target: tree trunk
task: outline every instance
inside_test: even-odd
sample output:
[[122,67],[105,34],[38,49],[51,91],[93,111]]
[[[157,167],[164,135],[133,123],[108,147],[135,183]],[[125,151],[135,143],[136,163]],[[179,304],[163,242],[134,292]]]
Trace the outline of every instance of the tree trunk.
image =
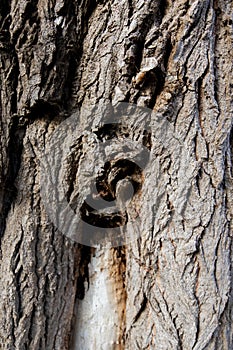
[[[1,139],[0,143],[1,247],[0,349],[29,349],[38,350],[140,349],[228,350],[233,348],[232,236],[233,150],[232,121],[232,0],[125,1],[27,0],[2,0],[0,4],[0,77]],[[122,144],[126,139],[148,151],[149,166],[144,172],[123,159],[122,154],[118,153],[117,173],[134,180],[134,194],[127,211],[128,218],[136,217],[140,219],[138,235],[134,221],[129,235],[131,241],[112,244],[83,241],[79,230],[71,237],[50,217],[56,203],[43,200],[43,192],[50,195],[46,167],[42,166],[48,149],[53,162],[53,152],[63,159],[63,150],[56,146],[56,130],[67,124],[71,117],[75,126],[92,133],[102,143]],[[76,212],[80,209],[74,203],[80,193],[88,189],[84,179],[83,160],[93,167],[99,156],[98,147],[92,149],[82,134],[78,140],[72,140],[72,133],[67,133],[65,140],[71,141],[64,179],[59,178],[58,193],[65,185],[67,199]],[[112,122],[108,128],[101,113],[121,102],[136,104],[138,109],[133,121],[130,116],[114,128]],[[146,126],[147,120],[140,121],[140,111],[152,110],[150,129]],[[110,214],[107,228],[116,227]],[[117,199],[115,186],[113,193],[112,198]]]

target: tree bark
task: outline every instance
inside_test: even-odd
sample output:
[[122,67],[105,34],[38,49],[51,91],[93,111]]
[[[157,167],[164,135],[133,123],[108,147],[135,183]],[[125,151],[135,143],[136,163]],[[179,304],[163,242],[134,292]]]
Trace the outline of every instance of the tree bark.
[[[231,0],[122,1],[28,0],[3,0],[0,4],[0,102],[1,114],[0,165],[1,227],[0,274],[1,281],[0,324],[0,349],[38,350],[67,349],[141,349],[228,350],[233,348],[232,233],[233,182],[232,85],[232,15],[233,5]],[[141,191],[132,202],[141,220],[140,237],[123,246],[108,248],[100,245],[93,248],[71,239],[54,224],[41,197],[42,178],[41,161],[56,129],[79,109],[77,124],[89,129],[91,124],[100,133],[102,118],[93,112],[95,106],[100,112],[110,103],[114,104],[124,102],[151,109],[158,122],[145,141],[150,154],[150,172],[141,183]],[[63,181],[69,188],[69,197],[74,199],[77,186],[84,191],[86,183],[77,183],[75,177],[85,153],[85,142],[83,138],[67,168],[67,177]],[[125,133],[120,128],[112,135],[107,128],[103,137],[119,140],[126,138],[143,143],[145,125],[135,125]],[[92,160],[98,159],[98,153],[93,152]],[[160,143],[166,139],[166,150]],[[84,110],[93,111],[85,116]]]

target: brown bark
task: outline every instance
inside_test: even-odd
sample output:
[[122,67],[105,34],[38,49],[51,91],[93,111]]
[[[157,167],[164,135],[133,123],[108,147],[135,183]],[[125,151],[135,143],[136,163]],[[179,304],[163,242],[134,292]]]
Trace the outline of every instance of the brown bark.
[[[232,309],[232,158],[233,147],[232,134],[232,0],[121,1],[11,0],[0,3],[0,79],[1,137],[0,168],[1,194],[0,337],[0,349],[105,349],[161,349],[228,350],[233,348]],[[134,201],[139,207],[142,224],[140,238],[123,247],[107,249],[87,247],[72,241],[57,229],[51,221],[41,198],[41,160],[56,128],[78,109],[89,111],[96,106],[101,110],[110,102],[116,104],[121,101],[133,103],[139,106],[151,108],[161,124],[155,131],[152,126],[150,142],[150,173],[143,183],[141,193]],[[64,180],[70,189],[70,199],[77,183],[72,174],[81,166],[77,154],[75,160],[68,165],[69,176]],[[85,127],[92,125],[98,128],[102,121],[98,115],[92,114],[76,121]],[[128,132],[127,138],[142,140],[144,126],[137,125]],[[108,302],[100,300],[101,281],[106,279]],[[104,304],[105,312],[91,304],[92,299]],[[117,140],[125,136],[120,129],[113,135]],[[164,137],[167,146],[164,151],[160,141]],[[117,314],[110,320],[102,315]],[[99,325],[93,323],[91,319],[99,321]],[[99,156],[93,152],[93,160]]]

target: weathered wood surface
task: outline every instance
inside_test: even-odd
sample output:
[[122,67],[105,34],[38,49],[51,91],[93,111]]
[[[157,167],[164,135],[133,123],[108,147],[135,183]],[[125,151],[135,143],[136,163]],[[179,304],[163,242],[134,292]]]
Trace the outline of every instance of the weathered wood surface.
[[[1,111],[0,194],[1,198],[0,337],[0,349],[38,350],[67,349],[141,349],[228,350],[233,348],[232,277],[232,156],[233,149],[232,132],[232,15],[233,5],[231,0],[121,1],[5,0],[0,2],[0,105]],[[151,156],[151,173],[144,183],[143,194],[139,199],[141,219],[148,228],[147,218],[152,216],[151,229],[141,233],[140,239],[126,246],[107,250],[93,249],[75,243],[57,231],[47,214],[40,193],[40,160],[55,128],[78,108],[83,110],[122,101],[153,109],[155,115],[162,117],[161,128],[168,131],[164,137],[173,139],[176,134],[183,146],[182,150],[172,141],[164,153],[156,137],[157,130],[152,131],[150,152]],[[84,126],[101,123],[97,117],[81,120]],[[101,289],[108,275],[107,294]],[[133,128],[127,137],[135,139]],[[96,308],[90,303],[94,300],[100,304]],[[109,300],[100,300],[108,294]],[[72,162],[68,171],[72,174]],[[103,317],[109,313],[113,318]],[[119,131],[115,138],[122,137]],[[66,182],[75,180],[71,177]]]

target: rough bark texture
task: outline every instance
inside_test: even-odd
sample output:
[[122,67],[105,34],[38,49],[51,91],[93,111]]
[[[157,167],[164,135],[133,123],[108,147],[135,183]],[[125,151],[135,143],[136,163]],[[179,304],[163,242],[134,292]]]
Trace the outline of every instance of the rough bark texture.
[[[67,349],[140,349],[229,350],[233,348],[232,232],[233,183],[232,88],[232,0],[125,1],[27,0],[2,0],[0,4],[0,74],[1,142],[0,162],[1,244],[0,349],[38,350]],[[124,247],[108,249],[92,249],[73,242],[57,230],[50,221],[41,199],[40,188],[40,159],[55,128],[78,108],[89,110],[96,105],[103,106],[110,101],[114,103],[124,101],[151,108],[156,115],[163,118],[163,127],[169,125],[167,138],[173,132],[178,135],[183,146],[182,152],[173,142],[164,153],[152,129],[150,149],[152,173],[145,181],[140,201],[140,214],[143,222],[152,215],[151,229],[144,232],[139,239]],[[101,121],[97,118],[82,120],[83,125],[99,125]],[[127,137],[134,139],[136,131],[132,129]]]

